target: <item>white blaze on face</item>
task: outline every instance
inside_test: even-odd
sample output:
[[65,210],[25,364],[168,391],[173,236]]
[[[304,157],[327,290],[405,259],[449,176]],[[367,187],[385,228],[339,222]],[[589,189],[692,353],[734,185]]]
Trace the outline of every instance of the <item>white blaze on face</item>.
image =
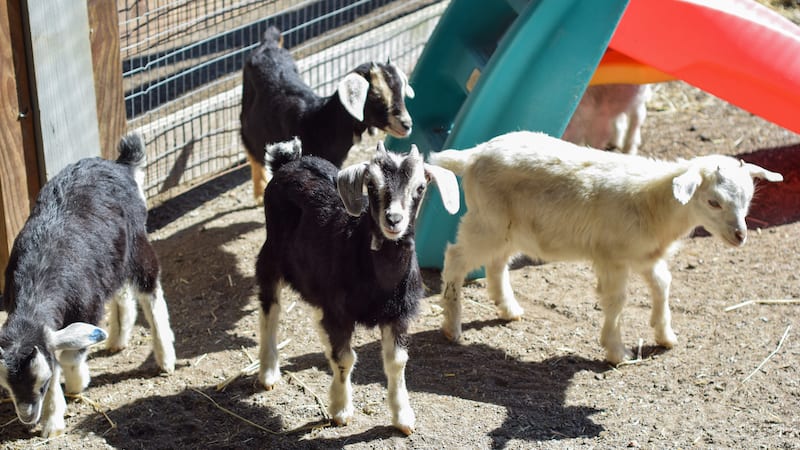
[[[406,234],[411,219],[416,213],[415,209],[420,197],[426,186],[423,161],[417,155],[404,157],[390,153],[395,167],[391,174],[391,187],[385,177],[390,174],[380,173],[379,199],[384,203],[380,204],[382,213],[379,219],[382,233],[387,239],[394,240],[400,239]],[[372,172],[380,172],[376,167]]]
[[401,138],[407,137],[411,132],[412,120],[405,104],[405,98],[414,96],[413,91],[408,84],[406,76],[393,64],[379,66],[375,65],[370,70],[371,87],[384,102],[388,125],[384,130],[394,137]]
[[31,403],[18,402],[15,397],[15,406],[18,417],[22,423],[30,425],[37,423],[41,416],[43,400],[46,393],[47,388],[52,376],[52,371],[45,357],[41,352],[37,351],[30,364],[28,375],[32,381],[32,398],[35,400]]

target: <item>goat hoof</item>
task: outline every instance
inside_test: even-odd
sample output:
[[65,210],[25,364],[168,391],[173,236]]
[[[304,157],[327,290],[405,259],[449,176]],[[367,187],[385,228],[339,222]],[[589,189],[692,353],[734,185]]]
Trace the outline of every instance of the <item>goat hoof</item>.
[[501,319],[508,321],[520,321],[522,318],[522,312],[518,313],[509,313],[505,312],[507,313],[502,313],[499,315]]
[[396,428],[406,435],[406,436],[410,436],[414,431],[414,427],[410,425],[396,425]]
[[452,342],[457,342],[460,338],[460,333],[458,332],[454,332],[446,328],[442,328],[442,331],[447,340],[451,341]]
[[55,425],[47,424],[43,427],[41,436],[44,438],[53,438],[65,434],[65,426],[61,425]]
[[351,416],[340,416],[336,415],[338,416],[334,416],[333,421],[336,426],[347,426],[351,420]]
[[674,347],[678,340],[676,334],[671,330],[667,330],[661,333],[656,336],[656,340],[657,344],[665,348],[670,349]]
[[264,373],[260,373],[258,378],[261,384],[267,391],[271,391],[280,380],[280,370],[266,370]]
[[520,321],[524,312],[523,308],[517,304],[515,305],[507,305],[503,307],[499,308],[498,314],[501,319],[508,321]]
[[632,351],[622,348],[615,350],[607,350],[606,360],[613,365],[616,366],[623,362],[633,360],[634,356]]

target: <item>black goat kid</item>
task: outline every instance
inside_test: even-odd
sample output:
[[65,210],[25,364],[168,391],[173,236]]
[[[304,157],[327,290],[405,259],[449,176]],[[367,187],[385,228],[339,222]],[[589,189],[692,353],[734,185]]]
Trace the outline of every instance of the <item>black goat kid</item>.
[[395,64],[370,62],[359,65],[339,82],[337,91],[329,97],[320,97],[304,82],[289,51],[283,48],[280,30],[271,26],[265,33],[261,44],[248,58],[243,68],[241,124],[241,135],[251,167],[256,202],[261,202],[267,181],[264,157],[266,145],[287,141],[297,136],[302,140],[304,154],[322,157],[340,168],[352,145],[360,141],[363,132],[369,128],[381,129],[396,137],[406,137],[411,133],[412,122],[403,98],[415,96],[405,74]]
[[372,160],[340,170],[324,159],[301,155],[300,140],[268,146],[267,157],[274,177],[266,189],[265,200],[267,239],[258,256],[256,274],[260,289],[260,382],[270,390],[280,378],[277,348],[277,329],[280,311],[280,290],[284,283],[294,288],[307,302],[316,307],[319,314],[319,333],[333,374],[329,410],[336,424],[346,424],[353,416],[351,372],[357,358],[350,343],[356,325],[379,326],[382,334],[383,364],[388,383],[388,400],[395,426],[407,435],[413,432],[415,418],[409,402],[404,373],[408,357],[406,348],[407,330],[423,292],[414,243],[415,218],[428,183],[435,180],[448,212],[458,211],[459,193],[455,177],[450,171],[425,163],[414,145],[406,157],[387,152],[381,142]]

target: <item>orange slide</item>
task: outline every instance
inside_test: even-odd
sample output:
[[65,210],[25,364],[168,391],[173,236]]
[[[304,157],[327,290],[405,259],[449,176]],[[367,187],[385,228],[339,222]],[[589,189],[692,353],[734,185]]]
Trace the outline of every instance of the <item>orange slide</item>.
[[800,133],[800,28],[774,11],[752,0],[631,0],[609,44],[609,50],[601,62],[590,84],[659,82],[677,78],[794,132]]

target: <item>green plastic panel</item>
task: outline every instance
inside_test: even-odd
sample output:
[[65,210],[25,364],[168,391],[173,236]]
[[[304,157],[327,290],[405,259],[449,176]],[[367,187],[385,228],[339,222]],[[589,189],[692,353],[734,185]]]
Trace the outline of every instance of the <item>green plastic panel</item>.
[[[444,13],[410,78],[417,96],[406,103],[414,121],[414,130],[408,139],[388,139],[387,147],[396,151],[407,150],[413,142],[425,153],[449,149],[465,149],[504,133],[517,130],[536,130],[560,137],[602,56],[629,0],[507,0],[453,0]],[[442,269],[446,243],[454,241],[459,220],[466,208],[462,197],[462,210],[455,217],[446,213],[436,190],[429,190],[429,194],[422,206],[417,226],[417,252],[421,267]],[[475,84],[469,91],[470,80]]]

